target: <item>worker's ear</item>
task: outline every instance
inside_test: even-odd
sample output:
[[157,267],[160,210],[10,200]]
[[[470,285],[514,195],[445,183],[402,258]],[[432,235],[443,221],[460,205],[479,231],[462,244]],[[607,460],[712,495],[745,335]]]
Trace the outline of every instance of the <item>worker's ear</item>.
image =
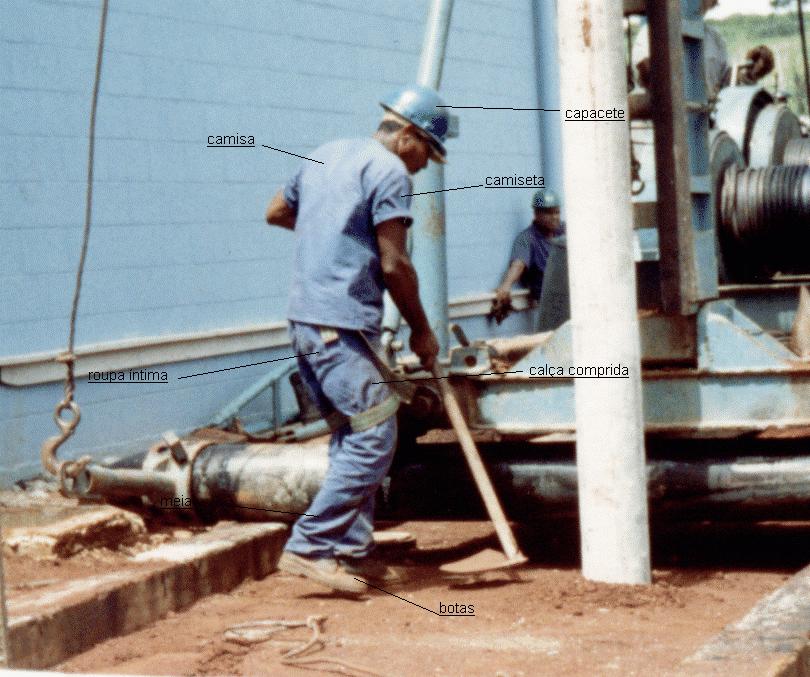
[[408,150],[413,144],[418,143],[420,137],[416,127],[412,124],[408,124],[400,130],[398,137],[398,143],[402,144],[401,148]]

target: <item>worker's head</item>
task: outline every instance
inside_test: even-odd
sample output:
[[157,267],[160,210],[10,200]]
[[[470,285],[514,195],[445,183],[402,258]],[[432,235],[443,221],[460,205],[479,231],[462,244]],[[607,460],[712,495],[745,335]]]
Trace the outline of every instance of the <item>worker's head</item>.
[[746,61],[748,65],[748,74],[751,81],[755,82],[772,72],[775,65],[775,58],[771,49],[764,45],[759,45],[749,50],[746,54]]
[[546,235],[552,235],[560,230],[561,220],[560,208],[561,204],[559,197],[553,190],[547,188],[536,191],[532,198],[532,205],[534,212],[534,224],[536,228]]
[[719,0],[701,0],[701,9],[703,14],[704,14],[713,8],[718,5]]
[[[444,140],[447,133],[449,118],[440,96],[432,89],[417,85],[408,85],[388,95],[379,103],[386,111],[378,133],[391,136],[392,143],[385,144],[403,160],[412,174],[426,166],[428,158],[444,164],[446,156]],[[400,123],[400,128],[394,129],[394,123]],[[385,132],[389,128],[394,131]]]
[[386,146],[402,160],[411,174],[415,174],[427,165],[434,152],[429,139],[413,124],[404,122],[387,113],[378,127],[376,135]]

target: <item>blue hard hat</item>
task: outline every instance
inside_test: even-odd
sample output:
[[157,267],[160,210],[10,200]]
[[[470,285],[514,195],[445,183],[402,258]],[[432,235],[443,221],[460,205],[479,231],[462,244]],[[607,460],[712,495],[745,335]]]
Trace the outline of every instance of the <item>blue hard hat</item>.
[[544,188],[535,192],[532,199],[532,207],[535,209],[559,209],[561,206],[561,202],[557,194],[552,190],[548,188]]
[[430,88],[418,85],[407,85],[383,97],[380,104],[385,110],[406,122],[414,125],[424,133],[431,145],[433,159],[439,162],[445,162],[446,154],[444,143],[448,128],[449,117],[446,109],[441,107],[444,103],[436,91]]

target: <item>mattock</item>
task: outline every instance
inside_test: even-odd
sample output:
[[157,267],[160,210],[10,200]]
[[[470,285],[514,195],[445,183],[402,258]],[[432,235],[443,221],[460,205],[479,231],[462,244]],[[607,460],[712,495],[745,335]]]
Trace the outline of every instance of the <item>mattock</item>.
[[529,560],[520,550],[503,510],[452,389],[448,382],[441,366],[436,361],[432,371],[437,380],[447,414],[457,436],[477,487],[480,493],[501,545],[503,553],[489,548],[467,558],[441,566],[440,570],[446,573],[458,575],[472,575],[489,571],[513,568],[524,564]]

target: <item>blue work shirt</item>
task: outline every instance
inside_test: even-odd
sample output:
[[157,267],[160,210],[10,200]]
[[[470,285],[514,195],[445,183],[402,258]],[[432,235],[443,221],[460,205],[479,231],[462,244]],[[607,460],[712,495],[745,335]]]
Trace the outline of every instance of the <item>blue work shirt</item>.
[[532,224],[517,235],[513,243],[510,258],[510,263],[516,260],[523,262],[526,268],[520,279],[521,284],[529,289],[529,296],[536,300],[540,298],[544,272],[548,261],[550,240],[564,232],[564,225],[551,236],[545,236]]
[[296,211],[294,265],[287,318],[297,322],[380,333],[384,285],[375,226],[394,218],[403,218],[410,224],[411,179],[403,161],[374,138],[337,140],[320,146],[309,156],[323,163],[306,162],[284,187],[283,194],[286,203]]

